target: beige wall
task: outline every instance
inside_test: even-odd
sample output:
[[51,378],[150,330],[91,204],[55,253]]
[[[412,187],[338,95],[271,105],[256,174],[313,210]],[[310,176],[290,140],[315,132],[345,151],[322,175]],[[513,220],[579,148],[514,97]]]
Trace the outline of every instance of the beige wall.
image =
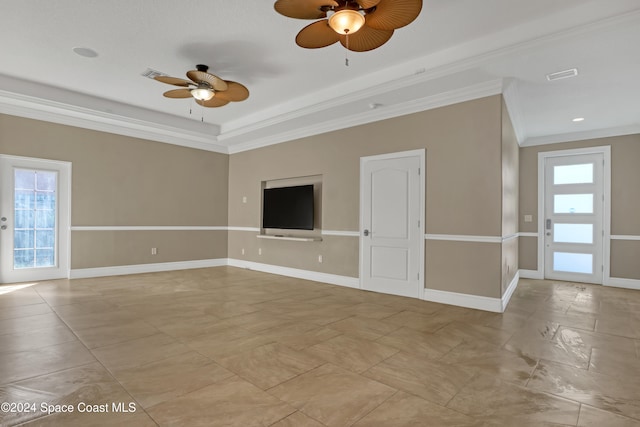
[[496,243],[443,241],[429,239],[426,243],[425,264],[426,288],[495,298],[501,298],[501,270],[500,266],[501,252],[501,245]]
[[[0,114],[0,153],[5,154],[72,162],[72,226],[223,226],[227,225],[228,173],[228,155],[220,154],[112,134]],[[142,232],[72,231],[72,269],[82,268],[219,258],[225,258],[227,251],[226,231],[195,233],[191,231],[150,231]],[[158,255],[150,256],[151,247],[158,247]]]
[[537,270],[537,238],[528,236],[520,236],[518,240],[519,240],[518,250],[519,254],[519,269],[528,270]]
[[501,106],[502,116],[501,143],[502,157],[502,238],[510,238],[502,243],[501,253],[502,261],[501,284],[501,296],[505,293],[518,271],[518,237],[511,237],[517,234],[518,230],[519,176],[519,146],[515,132],[505,104],[503,99]]
[[[640,168],[638,164],[640,157],[640,135],[631,135],[521,148],[520,153],[520,232],[537,232],[538,193],[537,184],[538,153],[542,152],[598,146],[611,146],[611,235],[640,236],[640,185]],[[611,240],[611,277],[640,279],[640,240],[629,241]],[[526,242],[520,243],[520,268],[536,270],[537,266],[537,238],[526,238]],[[526,224],[523,220],[525,214],[533,215],[533,222]]]
[[[537,152],[605,145],[612,146],[612,235],[640,236],[640,166],[640,134],[519,149],[502,97],[498,95],[262,148],[230,156],[128,137],[0,114],[0,153],[72,162],[72,226],[260,226],[261,182],[314,175],[322,177],[322,228],[326,230],[359,231],[359,158],[366,156],[422,148],[426,149],[426,233],[504,237],[520,232],[537,232]],[[72,236],[72,269],[195,260],[228,257],[352,277],[358,277],[358,237],[323,236],[323,241],[311,243],[257,239],[253,231],[73,231]],[[425,242],[426,287],[434,289],[493,297],[501,297],[518,269],[537,269],[537,238],[521,237],[498,244],[429,240]],[[611,247],[611,276],[640,280],[640,241],[613,240]],[[532,223],[522,221],[525,214],[533,215]],[[151,256],[150,247],[158,248],[158,255]]]
[[[359,157],[422,148],[426,148],[426,233],[434,234],[502,236],[502,154],[501,139],[502,99],[500,95],[485,98],[333,132],[231,155],[229,167],[229,226],[260,227],[260,185],[261,181],[312,175],[322,175],[322,225],[324,230],[359,231]],[[500,245],[494,243],[442,242],[428,241],[426,245],[426,288],[494,297],[500,297],[501,267]],[[355,277],[358,273],[358,237],[339,237],[325,236],[322,242],[311,243],[258,240],[253,233],[232,230],[229,234],[229,257]],[[318,254],[326,254],[322,264],[318,263]],[[258,248],[263,248],[263,256],[258,255]]]

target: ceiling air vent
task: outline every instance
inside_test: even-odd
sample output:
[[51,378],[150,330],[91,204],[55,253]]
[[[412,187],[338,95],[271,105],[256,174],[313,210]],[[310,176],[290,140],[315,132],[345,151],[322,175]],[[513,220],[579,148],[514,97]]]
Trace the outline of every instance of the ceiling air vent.
[[575,77],[578,75],[578,70],[575,68],[571,69],[570,69],[553,73],[545,75],[548,81],[552,81]]
[[151,69],[152,68],[147,68],[141,75],[148,78],[153,79],[158,76],[168,76],[168,75],[159,71]]

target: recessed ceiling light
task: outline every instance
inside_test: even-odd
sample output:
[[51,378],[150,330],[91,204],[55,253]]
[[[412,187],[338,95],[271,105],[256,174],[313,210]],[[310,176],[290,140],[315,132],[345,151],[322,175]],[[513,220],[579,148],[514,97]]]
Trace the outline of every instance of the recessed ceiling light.
[[546,75],[546,77],[548,81],[552,81],[575,77],[579,74],[577,68],[572,68],[574,69],[570,69],[552,73]]
[[89,58],[93,58],[98,56],[98,53],[94,50],[90,48],[82,47],[75,47],[72,49],[77,55]]
[[582,117],[578,117],[571,120],[574,122],[581,122],[585,120],[586,119]]

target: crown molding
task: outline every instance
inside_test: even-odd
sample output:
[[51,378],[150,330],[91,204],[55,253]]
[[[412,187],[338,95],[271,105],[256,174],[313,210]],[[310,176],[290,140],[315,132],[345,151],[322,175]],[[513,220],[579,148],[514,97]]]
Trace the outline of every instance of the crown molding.
[[229,154],[233,154],[273,145],[295,139],[302,138],[351,127],[441,107],[494,95],[501,94],[503,85],[502,79],[497,79],[434,95],[393,105],[383,107],[357,114],[298,128],[294,130],[256,139],[247,143],[234,144],[229,146]]
[[99,131],[145,139],[214,152],[227,153],[227,146],[217,144],[216,136],[203,132],[196,132],[155,122],[142,120],[42,98],[0,90],[0,113]]
[[602,129],[598,129],[587,131],[552,135],[528,138],[521,144],[521,147],[526,147],[560,143],[566,142],[586,140],[636,134],[640,134],[640,124],[626,126]]

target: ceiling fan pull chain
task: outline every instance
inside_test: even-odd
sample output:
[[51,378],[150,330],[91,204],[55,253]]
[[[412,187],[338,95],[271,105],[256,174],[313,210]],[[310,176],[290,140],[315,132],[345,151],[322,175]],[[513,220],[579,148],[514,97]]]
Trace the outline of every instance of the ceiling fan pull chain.
[[345,56],[345,66],[349,67],[348,51],[349,53],[349,37],[348,32],[345,36],[346,45]]

